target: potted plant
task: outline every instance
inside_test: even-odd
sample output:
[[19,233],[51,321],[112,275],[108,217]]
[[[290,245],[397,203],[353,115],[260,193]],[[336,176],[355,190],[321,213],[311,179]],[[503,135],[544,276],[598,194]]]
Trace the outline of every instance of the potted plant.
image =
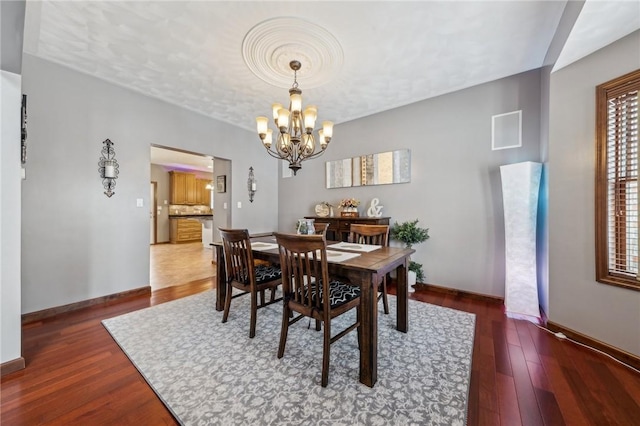
[[[406,221],[401,223],[395,222],[390,231],[390,237],[393,239],[404,243],[406,248],[412,248],[413,245],[426,241],[429,237],[428,233],[429,229],[418,227],[418,219],[411,221]],[[417,282],[422,282],[424,279],[423,265],[414,261],[410,261],[408,275],[408,284],[410,289]]]

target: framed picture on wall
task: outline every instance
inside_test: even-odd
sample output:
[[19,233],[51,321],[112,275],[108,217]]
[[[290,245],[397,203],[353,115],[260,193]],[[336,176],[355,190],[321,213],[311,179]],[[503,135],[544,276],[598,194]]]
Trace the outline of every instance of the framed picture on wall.
[[219,193],[225,193],[226,191],[226,175],[221,175],[216,177],[216,191]]

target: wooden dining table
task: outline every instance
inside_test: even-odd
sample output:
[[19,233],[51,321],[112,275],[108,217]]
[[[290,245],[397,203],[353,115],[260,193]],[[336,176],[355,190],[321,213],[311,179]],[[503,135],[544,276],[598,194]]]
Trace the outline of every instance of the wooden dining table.
[[[395,270],[397,279],[397,330],[404,333],[408,332],[408,297],[407,274],[409,262],[409,256],[416,251],[412,249],[393,247],[381,247],[375,250],[367,252],[359,252],[359,256],[339,262],[329,262],[329,274],[345,276],[354,284],[360,285],[361,293],[361,326],[362,338],[360,346],[360,359],[359,376],[360,382],[370,387],[374,386],[377,380],[378,322],[378,288],[381,281],[388,273]],[[223,277],[226,277],[222,241],[214,241],[212,245],[215,250],[216,268],[216,310],[221,312],[224,308],[224,303],[226,296],[226,288]],[[269,250],[252,250],[255,259],[260,259],[279,264],[279,256],[277,247]],[[252,243],[275,243],[275,236],[265,234],[251,238]],[[327,250],[337,250],[330,245],[338,242],[327,241]]]

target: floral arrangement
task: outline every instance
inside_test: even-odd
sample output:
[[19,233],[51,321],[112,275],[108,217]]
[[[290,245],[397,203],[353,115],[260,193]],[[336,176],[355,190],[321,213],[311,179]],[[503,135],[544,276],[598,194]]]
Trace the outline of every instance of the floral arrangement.
[[344,208],[353,208],[359,206],[360,202],[360,201],[354,198],[349,198],[345,199],[342,199],[339,204],[339,207]]
[[322,201],[320,204],[325,206],[328,207],[333,207],[331,203],[330,205],[330,203],[326,201]]

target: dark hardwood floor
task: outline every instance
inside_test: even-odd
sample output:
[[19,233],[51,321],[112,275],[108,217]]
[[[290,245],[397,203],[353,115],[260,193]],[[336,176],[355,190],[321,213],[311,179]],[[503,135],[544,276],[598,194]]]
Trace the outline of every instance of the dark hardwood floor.
[[[502,312],[502,304],[469,297],[425,290],[414,293],[413,299],[470,312],[477,315],[468,411],[468,425],[640,425],[640,375],[605,356],[565,340],[561,340],[528,322],[506,318]],[[23,353],[27,365],[26,369],[3,377],[1,383],[1,425],[63,424],[68,425],[145,425],[178,424],[100,323],[104,319],[213,288],[212,279],[204,279],[180,286],[161,289],[153,292],[151,297],[136,297],[104,305],[95,306],[26,325],[23,329]]]

